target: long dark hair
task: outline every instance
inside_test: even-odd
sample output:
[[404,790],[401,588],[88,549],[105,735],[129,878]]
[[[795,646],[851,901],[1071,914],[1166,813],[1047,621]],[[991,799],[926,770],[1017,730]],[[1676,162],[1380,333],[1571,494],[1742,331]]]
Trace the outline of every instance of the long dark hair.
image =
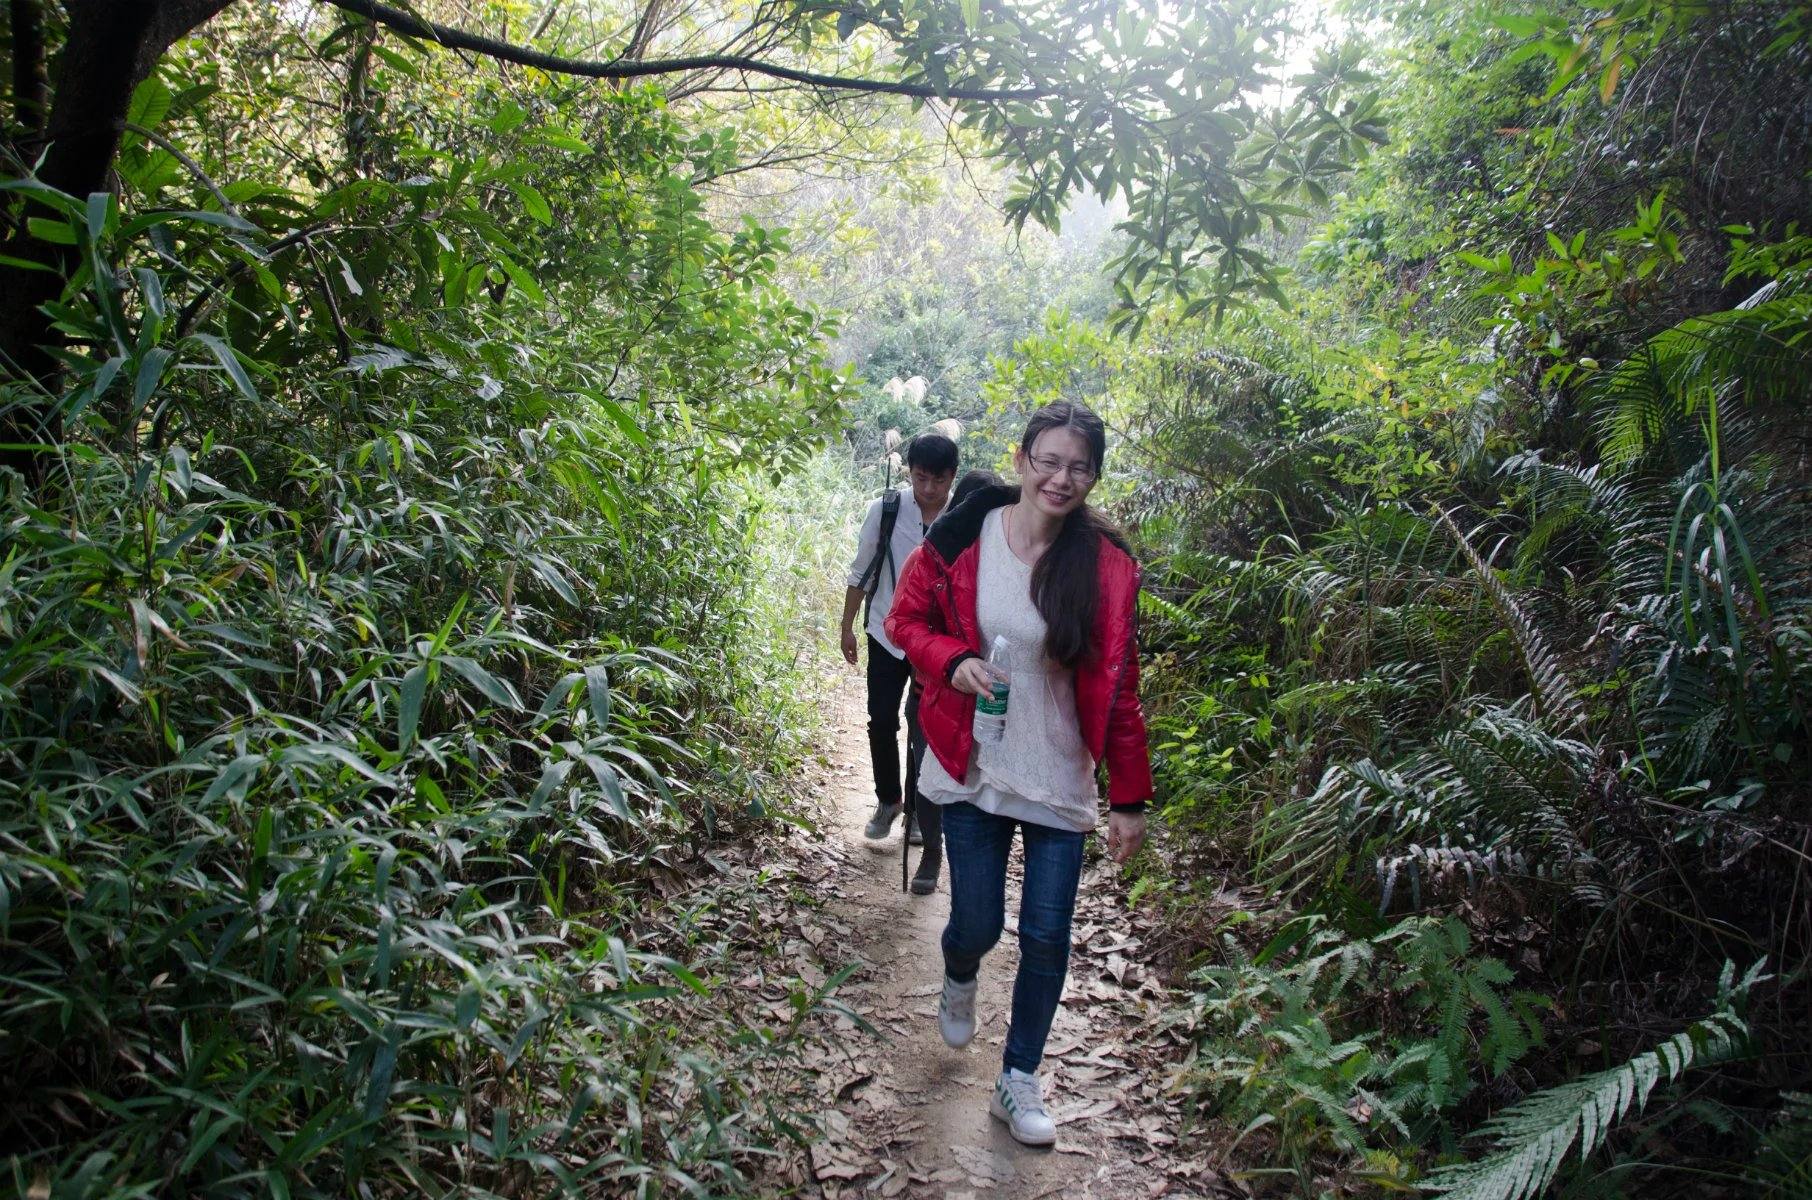
[[[1104,537],[1124,549],[1126,541],[1107,519],[1085,502],[1066,516],[1056,538],[1034,567],[1031,586],[1033,602],[1048,626],[1044,646],[1047,657],[1066,667],[1074,667],[1090,653],[1098,594],[1097,570],[1101,544]],[[1081,436],[1088,448],[1090,464],[1098,478],[1104,465],[1106,438],[1104,421],[1088,407],[1071,402],[1056,402],[1038,409],[1029,420],[1021,442],[1021,451],[1028,456],[1036,439],[1050,429],[1067,428]]]

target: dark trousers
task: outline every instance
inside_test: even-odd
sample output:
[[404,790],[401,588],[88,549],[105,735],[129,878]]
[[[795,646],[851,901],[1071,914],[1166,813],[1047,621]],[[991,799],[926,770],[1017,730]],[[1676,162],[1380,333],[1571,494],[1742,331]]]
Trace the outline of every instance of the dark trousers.
[[919,795],[916,784],[928,746],[918,723],[918,710],[923,690],[915,681],[909,689],[906,705],[906,719],[912,739],[908,749],[908,814],[916,819],[923,837],[923,851],[916,875],[934,877],[942,860],[942,808]]
[[918,722],[917,695],[905,706],[909,747],[913,752],[906,757],[904,791],[902,787],[902,767],[899,744],[901,705],[911,680],[911,667],[905,659],[895,657],[870,634],[866,669],[868,734],[877,800],[883,803],[900,804],[903,796],[916,796],[919,755],[917,751],[923,742]]

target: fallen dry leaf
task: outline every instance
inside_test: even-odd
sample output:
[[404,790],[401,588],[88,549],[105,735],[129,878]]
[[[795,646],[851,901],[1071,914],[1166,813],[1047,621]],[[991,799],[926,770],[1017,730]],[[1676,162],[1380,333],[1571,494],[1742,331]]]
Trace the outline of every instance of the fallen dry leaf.
[[1080,1121],[1092,1120],[1113,1111],[1119,1107],[1119,1101],[1112,1099],[1106,1099],[1097,1101],[1075,1110],[1062,1112],[1054,1117],[1054,1123],[1060,1126]]
[[1015,1178],[1017,1173],[1012,1163],[993,1151],[985,1148],[959,1145],[951,1147],[951,1155],[968,1174],[970,1183],[983,1188],[991,1188]]
[[835,1093],[839,1101],[846,1100],[858,1090],[876,1078],[873,1071],[862,1071],[837,1088]]
[[813,1144],[810,1151],[813,1177],[821,1182],[857,1179],[867,1172],[862,1166],[838,1154],[835,1149],[823,1142]]

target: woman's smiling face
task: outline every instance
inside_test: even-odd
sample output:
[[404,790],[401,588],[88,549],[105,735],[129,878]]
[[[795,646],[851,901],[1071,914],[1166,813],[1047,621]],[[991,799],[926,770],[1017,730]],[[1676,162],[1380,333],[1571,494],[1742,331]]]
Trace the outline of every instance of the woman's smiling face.
[[1015,466],[1022,479],[1022,501],[1053,518],[1061,518],[1082,505],[1097,479],[1096,470],[1087,440],[1076,430],[1064,426],[1043,430],[1028,449],[1021,449],[1015,452]]

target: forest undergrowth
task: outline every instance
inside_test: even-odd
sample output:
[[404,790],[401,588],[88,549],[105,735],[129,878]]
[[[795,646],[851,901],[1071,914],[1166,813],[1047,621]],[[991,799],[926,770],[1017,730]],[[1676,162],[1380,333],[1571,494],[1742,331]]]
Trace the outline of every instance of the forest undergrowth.
[[[738,6],[321,3],[10,4],[0,283],[0,1047],[5,1187],[29,1196],[739,1195],[809,1136],[800,1038],[839,1001],[816,971],[745,997],[735,956],[776,950],[759,839],[782,819],[815,728],[813,677],[852,527],[901,426],[962,415],[969,465],[995,466],[1031,408],[1057,396],[1095,403],[1115,431],[1101,498],[1139,543],[1160,836],[1128,877],[1129,901],[1161,913],[1189,1044],[1171,1081],[1212,1169],[1256,1195],[1342,1196],[1418,1190],[1457,1197],[1812,1195],[1812,822],[1807,818],[1811,649],[1809,18],[1804,4],[1342,5],[1348,37],[1284,80],[1295,13],[1265,1],[984,5],[926,0]],[[1056,224],[1080,191],[1112,235],[992,251],[974,221]],[[424,15],[606,62],[524,56]],[[914,207],[981,165],[982,199]],[[761,69],[696,65],[725,35]]]
[[[787,807],[788,780],[810,736],[811,623],[826,594],[819,527],[842,507],[769,482],[812,456],[843,384],[823,363],[818,315],[790,304],[771,280],[783,243],[758,226],[720,234],[671,171],[730,151],[692,137],[648,92],[573,95],[478,84],[479,124],[432,105],[454,63],[382,50],[386,100],[414,115],[365,125],[337,179],[284,159],[286,149],[329,150],[307,130],[308,100],[340,84],[297,65],[275,79],[234,52],[245,43],[298,44],[280,15],[244,13],[235,27],[178,51],[136,91],[116,195],[71,198],[19,179],[34,238],[66,249],[69,277],[53,315],[70,346],[60,377],[61,442],[38,451],[39,485],[9,472],[0,531],[0,1056],[7,1064],[0,1128],[14,1194],[55,1196],[736,1193],[760,1158],[807,1135],[788,1062],[828,990],[798,981],[790,1020],[746,1012],[720,978],[762,935],[760,869],[725,869],[705,907],[675,882],[717,878],[713,848],[746,840]],[[221,102],[251,88],[270,102],[255,136],[215,142]],[[593,224],[552,223],[586,188]]]
[[[101,406],[59,461],[62,517],[11,494],[5,528],[5,784],[6,1047],[11,1147],[62,1146],[60,1158],[14,1157],[14,1184],[78,1196],[246,1191],[340,1195],[371,1187],[513,1195],[532,1177],[627,1192],[734,1186],[756,1155],[802,1135],[783,1080],[799,1024],[826,995],[801,983],[792,1027],[747,1017],[717,981],[759,926],[755,881],[717,896],[714,915],[664,900],[663,888],[785,806],[786,773],[812,730],[798,698],[813,659],[800,642],[800,575],[822,565],[793,554],[812,536],[791,511],[786,544],[764,496],[711,465],[711,450],[670,455],[609,409],[515,378],[500,394],[538,411],[533,426],[497,413],[475,362],[393,361],[379,390],[359,363],[310,383],[279,367],[253,373],[219,343],[170,336],[183,289],[143,266],[125,283],[103,266],[67,317],[119,351],[82,376],[96,394],[113,372],[136,381],[135,401],[209,427],[196,447],[133,444]],[[72,235],[89,242],[88,213],[70,211]]]
[[[1381,46],[1393,140],[1291,243],[1299,269],[1290,305],[1231,314],[1219,329],[1161,314],[1130,347],[1060,322],[1002,374],[1001,392],[1092,390],[1116,417],[1133,474],[1120,505],[1152,562],[1143,617],[1166,835],[1136,888],[1193,931],[1196,1048],[1181,1077],[1201,1119],[1228,1123],[1228,1159],[1262,1191],[1309,1196],[1410,1188],[1476,1200],[1537,1196],[1811,1195],[1812,835],[1807,698],[1812,695],[1812,497],[1805,418],[1812,370],[1808,163],[1803,9],[1620,9],[1594,26],[1572,9],[1519,17],[1458,5],[1390,10]],[[1220,903],[1229,880],[1266,898],[1229,915]],[[1087,369],[1040,371],[1067,352]]]

